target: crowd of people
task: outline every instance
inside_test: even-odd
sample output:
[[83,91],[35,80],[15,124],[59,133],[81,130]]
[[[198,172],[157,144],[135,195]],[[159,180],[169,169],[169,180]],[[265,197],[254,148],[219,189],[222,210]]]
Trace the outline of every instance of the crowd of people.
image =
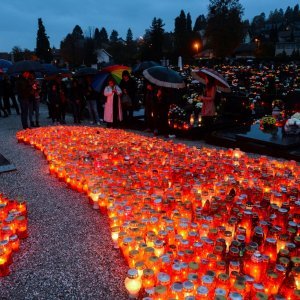
[[[66,123],[66,113],[73,113],[73,124],[80,124],[84,119],[88,119],[90,124],[99,125],[105,124],[109,127],[130,127],[134,123],[133,112],[143,106],[145,130],[154,134],[169,135],[171,129],[168,123],[168,117],[170,106],[175,103],[185,104],[181,99],[183,94],[193,90],[192,85],[193,80],[190,75],[191,68],[182,72],[187,84],[187,88],[181,90],[157,86],[143,78],[141,80],[142,84],[137,85],[137,80],[127,70],[123,71],[121,80],[118,84],[112,76],[108,78],[101,90],[96,91],[93,85],[93,75],[83,76],[43,78],[36,78],[35,73],[24,72],[17,77],[0,74],[0,116],[7,117],[12,113],[12,108],[21,118],[21,122],[24,129],[40,126],[39,107],[41,102],[47,104],[49,116],[54,125]],[[288,108],[288,98],[291,92],[300,87],[300,73],[297,64],[283,65],[236,65],[215,65],[214,69],[224,76],[231,88],[231,93],[226,95],[227,100],[226,107],[237,98],[237,103],[244,103],[258,116],[262,116],[270,110],[272,101],[276,99],[283,99]],[[220,109],[216,102],[217,93],[214,81],[208,79],[205,86],[204,84],[194,104],[198,107],[198,102],[201,102],[202,125],[211,126]],[[234,111],[235,107],[240,107],[234,104],[230,106],[230,110]],[[299,103],[291,107],[299,111]]]
[[[73,116],[73,124],[80,124],[84,119],[88,119],[90,124],[101,125],[107,125],[107,127],[130,127],[133,121],[133,112],[140,108],[141,103],[145,109],[145,121],[146,131],[153,132],[155,136],[160,133],[166,135],[168,131],[167,117],[168,111],[168,107],[167,90],[145,81],[138,91],[138,87],[136,79],[125,69],[122,74],[122,78],[119,84],[110,76],[106,82],[106,84],[99,93],[93,87],[93,76],[71,77],[73,78],[53,78],[47,79],[36,78],[35,73],[31,72],[24,72],[17,77],[10,77],[5,74],[0,82],[0,116],[7,117],[12,113],[12,107],[21,118],[22,129],[37,127],[41,124],[39,111],[40,103],[46,104],[48,108],[48,118],[52,120],[53,125],[62,124],[66,124],[66,115],[69,111]],[[142,98],[138,100],[138,94],[142,94]]]

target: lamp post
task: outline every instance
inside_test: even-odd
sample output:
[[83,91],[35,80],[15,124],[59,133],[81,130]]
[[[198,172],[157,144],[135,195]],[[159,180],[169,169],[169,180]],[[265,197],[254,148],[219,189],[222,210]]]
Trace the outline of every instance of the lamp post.
[[199,43],[197,42],[194,43],[194,47],[196,50],[196,54],[198,54],[199,48]]

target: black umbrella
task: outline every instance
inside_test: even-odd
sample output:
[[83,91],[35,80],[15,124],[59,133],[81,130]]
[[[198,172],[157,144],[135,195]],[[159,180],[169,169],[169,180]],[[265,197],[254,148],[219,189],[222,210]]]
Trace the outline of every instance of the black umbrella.
[[29,60],[23,60],[25,61],[20,61],[15,63],[10,67],[8,69],[7,73],[10,74],[19,74],[27,71],[32,72],[41,72],[43,71],[43,67],[41,63],[37,61]]
[[60,73],[59,72],[59,68],[56,66],[52,64],[42,64],[43,68],[43,70],[44,74],[48,75],[52,75]]
[[184,88],[185,84],[182,76],[177,72],[173,70],[166,67],[160,66],[154,66],[143,71],[143,74],[146,79],[152,83],[162,87],[173,88]]
[[140,63],[133,67],[132,72],[134,74],[142,73],[144,70],[150,68],[150,67],[159,66],[160,64],[154,61],[144,61]]
[[98,73],[98,70],[94,68],[90,67],[85,67],[81,68],[77,70],[76,69],[75,75],[76,77],[85,76],[94,75]]
[[6,71],[12,64],[12,62],[4,59],[0,59],[0,69],[3,69],[1,70]]

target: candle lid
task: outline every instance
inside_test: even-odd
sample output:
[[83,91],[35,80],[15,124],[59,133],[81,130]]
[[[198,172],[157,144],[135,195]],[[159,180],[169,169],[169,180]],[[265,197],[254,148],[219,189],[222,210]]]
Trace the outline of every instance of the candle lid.
[[143,276],[147,278],[154,276],[154,271],[152,269],[146,268],[148,269],[144,269],[143,272]]
[[194,289],[194,285],[193,282],[192,282],[188,280],[186,281],[184,281],[183,284],[183,289],[186,291],[191,291]]
[[199,264],[196,262],[190,262],[189,264],[189,268],[192,270],[198,270],[199,268]]
[[267,271],[267,276],[271,279],[275,279],[275,281],[278,277],[278,274],[271,270],[269,271]]
[[218,280],[222,281],[220,282],[224,282],[228,281],[229,277],[229,275],[225,273],[220,273],[218,276]]
[[189,281],[196,282],[198,281],[198,275],[195,273],[189,273],[187,277]]
[[230,292],[229,297],[229,299],[234,300],[243,300],[243,298],[241,294],[237,292]]
[[160,272],[157,277],[158,277],[158,281],[164,284],[168,283],[170,280],[170,275],[166,273]]
[[217,288],[216,287],[215,292],[216,297],[217,295],[222,296],[226,296],[227,293],[225,289],[221,288]]
[[171,290],[177,293],[181,292],[183,288],[183,284],[180,282],[174,282],[171,287]]
[[150,263],[153,264],[157,263],[159,259],[157,256],[154,255],[150,257],[149,260]]
[[226,296],[222,295],[215,295],[214,300],[226,300],[227,299]]
[[15,233],[13,236],[12,234],[9,238],[9,241],[12,242],[14,242],[18,240],[18,237]]
[[293,266],[298,267],[300,266],[300,257],[297,257],[295,256],[291,258],[291,260],[293,264]]
[[143,261],[139,261],[135,263],[135,268],[138,270],[144,270],[146,267],[144,262]]
[[199,286],[197,289],[197,295],[208,295],[209,291],[207,287],[205,286]]
[[263,292],[257,292],[255,295],[255,299],[260,300],[268,300],[268,295]]
[[168,254],[162,254],[164,255],[160,256],[161,261],[164,263],[169,263],[170,261],[170,255]]
[[129,252],[129,257],[133,258],[134,257],[138,255],[139,255],[139,251],[135,249],[131,250]]
[[177,272],[181,270],[181,268],[180,264],[177,263],[172,265],[172,270],[177,271]]
[[138,276],[138,271],[135,269],[129,269],[127,273],[128,278],[133,279],[137,278]]
[[213,282],[213,277],[208,275],[203,275],[201,279],[204,284],[212,284]]
[[167,287],[162,285],[159,285],[155,287],[155,294],[162,294],[166,293],[167,289]]

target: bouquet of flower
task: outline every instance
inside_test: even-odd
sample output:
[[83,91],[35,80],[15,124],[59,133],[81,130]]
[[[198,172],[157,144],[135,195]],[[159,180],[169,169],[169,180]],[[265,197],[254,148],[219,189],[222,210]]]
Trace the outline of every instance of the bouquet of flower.
[[169,109],[168,116],[168,122],[169,126],[173,128],[180,129],[184,128],[187,123],[188,116],[185,110],[177,105],[176,104],[172,104]]
[[275,127],[276,123],[276,119],[272,116],[267,116],[263,117],[260,121],[260,125],[262,128],[262,129]]
[[198,93],[193,93],[189,95],[187,94],[183,96],[183,99],[187,101],[187,104],[188,110],[193,111],[195,111],[194,110],[199,112],[200,111],[202,107],[202,103],[200,99],[200,97]]
[[175,104],[172,104],[169,109],[168,116],[169,119],[184,119],[188,116],[187,115],[184,109]]

